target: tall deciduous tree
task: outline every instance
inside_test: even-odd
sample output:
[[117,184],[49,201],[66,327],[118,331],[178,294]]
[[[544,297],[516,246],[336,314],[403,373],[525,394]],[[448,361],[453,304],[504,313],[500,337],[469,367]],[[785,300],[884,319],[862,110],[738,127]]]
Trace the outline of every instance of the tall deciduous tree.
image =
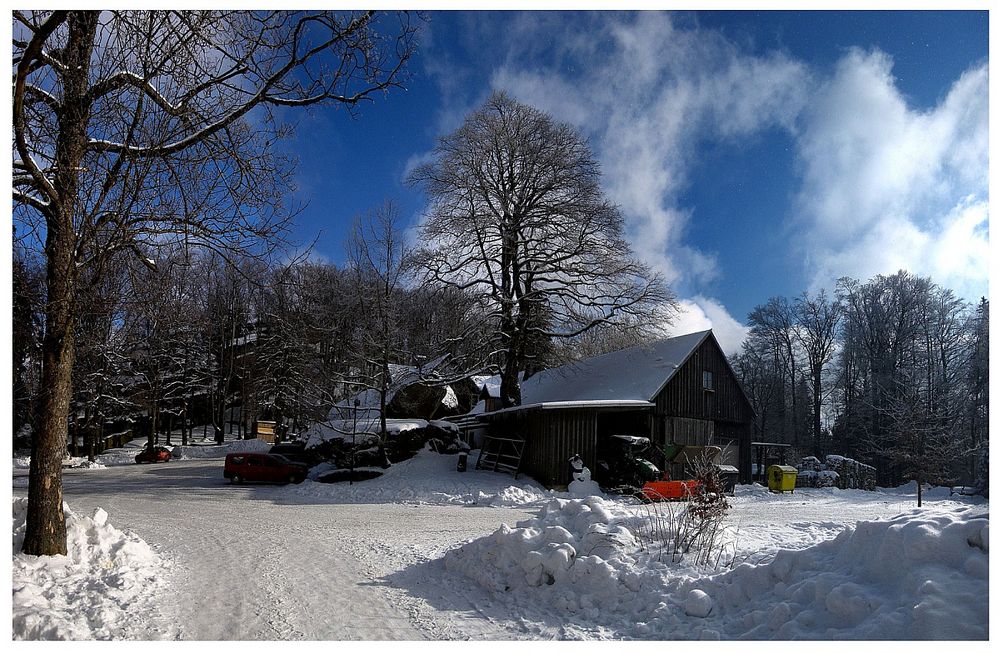
[[[792,304],[785,297],[772,297],[764,304],[756,306],[747,317],[751,336],[769,344],[774,361],[775,368],[782,370],[780,395],[781,401],[778,405],[782,440],[795,445],[799,445],[799,412],[797,391],[798,367],[798,353],[795,331],[795,317]],[[791,402],[787,410],[785,402],[786,397]]]
[[355,276],[358,328],[355,346],[359,359],[358,364],[360,388],[374,390],[378,397],[381,440],[384,445],[387,437],[386,408],[391,379],[390,364],[395,362],[393,353],[403,348],[398,327],[402,285],[411,250],[404,242],[397,209],[391,201],[386,201],[381,207],[356,218],[348,244],[348,257]]
[[73,332],[79,274],[88,266],[98,270],[119,251],[133,252],[153,265],[155,248],[180,241],[226,253],[257,250],[262,239],[271,242],[281,234],[288,215],[280,200],[289,180],[290,165],[270,147],[284,130],[275,117],[276,108],[328,104],[352,107],[399,83],[399,75],[412,52],[414,29],[405,17],[385,35],[373,12],[349,13],[122,11],[55,11],[13,13],[13,198],[22,219],[36,222],[45,240],[47,298],[40,425],[33,442],[24,553],[65,554],[66,538],[62,503],[61,462],[65,449],[74,352]]
[[970,343],[968,360],[965,366],[966,384],[968,394],[969,430],[970,447],[972,451],[971,474],[979,490],[988,496],[989,452],[989,302],[984,296],[977,306],[974,314],[970,319],[967,329],[970,335]]
[[433,161],[415,170],[410,179],[424,188],[430,200],[428,216],[421,230],[426,245],[418,254],[427,280],[471,292],[495,334],[482,345],[480,363],[489,363],[501,372],[501,398],[506,407],[522,401],[518,376],[530,363],[533,352],[544,347],[544,339],[576,336],[600,325],[628,324],[640,328],[662,327],[670,320],[673,299],[660,277],[634,258],[624,237],[622,215],[601,190],[599,167],[584,139],[571,126],[557,122],[542,112],[497,91],[453,133],[438,139]]
[[807,293],[803,293],[794,303],[795,327],[795,336],[805,354],[811,384],[813,449],[817,452],[821,441],[822,425],[821,418],[824,394],[824,372],[827,365],[831,362],[836,348],[837,330],[841,315],[841,308],[839,302],[828,298],[824,289],[812,297]]

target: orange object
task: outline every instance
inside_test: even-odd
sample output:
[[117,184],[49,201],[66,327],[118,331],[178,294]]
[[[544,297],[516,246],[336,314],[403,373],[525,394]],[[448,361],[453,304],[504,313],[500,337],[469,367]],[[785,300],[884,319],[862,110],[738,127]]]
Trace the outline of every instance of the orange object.
[[658,481],[650,481],[645,483],[642,489],[642,494],[646,499],[651,501],[674,500],[688,500],[694,495],[701,491],[701,482],[697,480],[683,480],[679,481],[663,480]]

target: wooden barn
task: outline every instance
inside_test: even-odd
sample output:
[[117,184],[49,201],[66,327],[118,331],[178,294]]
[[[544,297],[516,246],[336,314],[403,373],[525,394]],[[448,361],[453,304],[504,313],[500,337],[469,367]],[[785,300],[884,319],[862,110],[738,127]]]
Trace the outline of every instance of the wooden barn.
[[[618,351],[538,373],[522,383],[522,405],[480,415],[480,420],[488,422],[488,440],[483,450],[488,462],[507,464],[510,470],[526,473],[550,487],[566,486],[571,480],[568,459],[579,453],[596,481],[601,482],[597,460],[612,435],[638,435],[647,437],[662,448],[672,444],[685,445],[685,454],[694,455],[707,445],[723,447],[721,463],[738,467],[740,482],[749,482],[751,469],[750,450],[753,410],[714,334],[709,330],[661,340],[651,345]],[[683,456],[670,471],[675,478],[683,478]],[[651,458],[662,467],[664,459]]]

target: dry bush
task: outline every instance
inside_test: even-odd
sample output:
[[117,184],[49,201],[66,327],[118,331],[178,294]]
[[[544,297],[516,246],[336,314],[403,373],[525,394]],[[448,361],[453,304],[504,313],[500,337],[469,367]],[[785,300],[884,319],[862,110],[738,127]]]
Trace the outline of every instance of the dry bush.
[[643,549],[651,551],[655,548],[658,561],[665,555],[669,555],[672,562],[679,563],[694,555],[694,565],[711,567],[729,566],[736,558],[736,543],[726,542],[724,521],[731,507],[726,496],[719,472],[714,464],[706,457],[693,461],[690,465],[691,477],[700,483],[699,490],[691,495],[685,502],[663,501],[643,502],[639,514],[630,527]]

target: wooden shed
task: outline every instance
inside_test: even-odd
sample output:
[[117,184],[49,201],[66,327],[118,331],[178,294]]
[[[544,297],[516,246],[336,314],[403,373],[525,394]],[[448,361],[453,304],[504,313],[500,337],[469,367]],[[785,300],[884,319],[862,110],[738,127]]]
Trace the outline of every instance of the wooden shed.
[[[578,453],[600,483],[597,461],[601,448],[612,435],[643,435],[661,447],[671,444],[684,444],[687,451],[696,452],[709,445],[723,447],[722,463],[738,467],[741,482],[750,482],[750,444],[753,409],[712,331],[708,330],[658,341],[650,346],[627,349],[541,372],[522,383],[522,405],[481,415],[480,419],[488,422],[490,437],[523,440],[516,468],[550,487],[564,486],[571,482],[568,459]],[[671,473],[676,477],[683,477],[683,459],[677,460]],[[653,462],[664,465],[662,458]]]
[[265,442],[272,444],[276,443],[276,422],[272,421],[257,420],[253,423],[252,430],[252,436]]

